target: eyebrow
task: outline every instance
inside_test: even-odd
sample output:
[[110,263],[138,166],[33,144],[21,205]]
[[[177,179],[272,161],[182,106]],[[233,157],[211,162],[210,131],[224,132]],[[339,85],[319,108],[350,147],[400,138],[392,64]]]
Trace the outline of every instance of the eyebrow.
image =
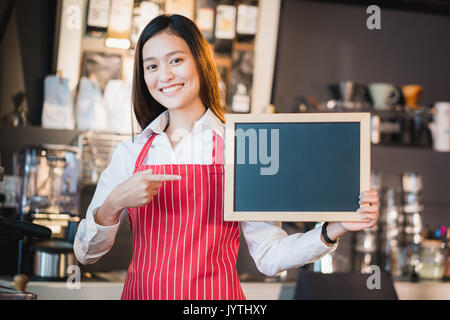
[[[184,51],[180,50],[174,50],[176,51],[172,51],[166,54],[164,57],[167,57],[174,54],[181,53],[185,53]],[[158,58],[155,57],[147,57],[143,59],[144,62],[149,60],[156,59]]]

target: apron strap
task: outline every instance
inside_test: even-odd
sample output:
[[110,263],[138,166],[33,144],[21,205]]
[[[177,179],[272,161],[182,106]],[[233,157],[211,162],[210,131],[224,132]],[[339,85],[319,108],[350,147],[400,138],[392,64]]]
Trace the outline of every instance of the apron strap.
[[145,158],[154,139],[157,135],[157,133],[153,133],[153,134],[147,141],[141,151],[135,163],[135,167],[134,171],[135,173],[142,164]]
[[[213,130],[212,160],[213,164],[223,164],[223,139],[219,136]],[[157,133],[153,133],[153,134],[147,141],[141,151],[135,163],[134,172],[137,172],[138,168],[140,168],[147,154],[154,139],[157,135]]]

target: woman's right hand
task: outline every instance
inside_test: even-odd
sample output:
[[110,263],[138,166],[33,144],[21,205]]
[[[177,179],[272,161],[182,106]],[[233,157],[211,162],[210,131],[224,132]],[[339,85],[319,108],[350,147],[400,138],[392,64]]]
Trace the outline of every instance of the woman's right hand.
[[153,196],[157,194],[159,189],[162,185],[162,181],[171,181],[180,180],[182,176],[175,175],[153,174],[152,168],[135,174],[116,187],[110,194],[95,215],[95,222],[102,225],[110,225],[117,224],[119,221],[121,212],[126,208],[131,208],[144,206],[151,202]]

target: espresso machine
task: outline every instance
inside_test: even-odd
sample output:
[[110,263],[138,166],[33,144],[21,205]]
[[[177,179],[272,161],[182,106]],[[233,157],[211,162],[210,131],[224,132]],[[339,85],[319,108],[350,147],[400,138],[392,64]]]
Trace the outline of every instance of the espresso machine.
[[68,266],[77,264],[73,251],[73,243],[78,223],[80,221],[78,207],[79,209],[81,166],[81,153],[78,147],[65,145],[56,145],[47,144],[43,145],[26,147],[20,154],[19,161],[23,189],[20,195],[20,210],[19,214],[23,219],[48,228],[52,231],[51,239],[37,241],[29,238],[23,251],[24,261],[24,272],[31,275],[32,280],[58,281],[67,279],[66,271]]
[[[0,233],[4,238],[8,238],[14,241],[19,241],[19,257],[17,273],[13,279],[14,283],[13,285],[8,281],[0,279],[0,300],[36,300],[38,295],[25,291],[29,278],[26,274],[21,274],[21,256],[22,242],[24,237],[44,239],[47,239],[51,237],[51,230],[43,226],[28,222],[23,220],[23,216],[19,219],[9,218],[0,215]],[[0,165],[0,182],[4,182],[4,168]],[[2,202],[2,211],[4,211],[5,197],[5,193],[1,193],[0,202]],[[19,211],[21,210],[21,206],[19,204]]]

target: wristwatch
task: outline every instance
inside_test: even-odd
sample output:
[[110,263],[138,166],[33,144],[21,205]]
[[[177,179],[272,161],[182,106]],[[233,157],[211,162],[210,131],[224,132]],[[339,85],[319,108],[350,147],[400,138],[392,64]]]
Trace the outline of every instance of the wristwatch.
[[324,239],[326,243],[330,244],[334,244],[337,243],[337,238],[336,240],[332,240],[328,237],[326,229],[328,225],[328,222],[325,222],[322,226],[321,232]]

